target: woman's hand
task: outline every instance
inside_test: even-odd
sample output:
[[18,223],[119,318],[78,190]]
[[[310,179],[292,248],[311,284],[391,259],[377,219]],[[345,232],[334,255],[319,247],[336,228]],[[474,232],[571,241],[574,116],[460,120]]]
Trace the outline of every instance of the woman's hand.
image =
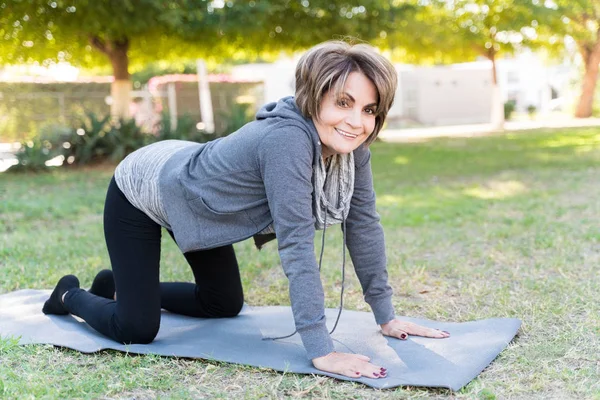
[[433,338],[446,338],[450,336],[450,333],[436,329],[426,327],[410,322],[402,321],[395,319],[387,323],[381,325],[383,335],[397,338],[405,341],[409,335],[419,336]]
[[345,353],[331,352],[328,355],[312,359],[313,364],[317,369],[328,372],[343,375],[352,378],[358,378],[362,376],[370,378],[381,378],[386,377],[387,372],[385,368],[371,364],[368,357],[362,355]]

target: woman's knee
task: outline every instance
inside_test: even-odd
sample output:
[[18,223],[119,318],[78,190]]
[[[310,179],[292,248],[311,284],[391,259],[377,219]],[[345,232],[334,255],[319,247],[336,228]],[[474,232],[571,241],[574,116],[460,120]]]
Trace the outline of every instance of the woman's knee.
[[117,337],[119,342],[126,344],[149,344],[155,339],[158,333],[160,325],[160,321],[153,323],[134,323],[128,322],[119,327]]
[[227,303],[222,305],[221,313],[220,317],[234,317],[238,315],[241,311],[244,303],[243,298],[234,298],[236,299],[231,299]]

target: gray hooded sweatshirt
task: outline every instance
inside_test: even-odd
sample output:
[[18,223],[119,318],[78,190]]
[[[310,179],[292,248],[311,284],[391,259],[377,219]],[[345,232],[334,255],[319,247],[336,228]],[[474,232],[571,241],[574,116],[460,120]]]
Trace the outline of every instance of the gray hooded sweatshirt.
[[[278,249],[283,269],[289,281],[290,300],[296,326],[310,359],[326,355],[335,349],[327,329],[324,311],[324,295],[314,248],[315,233],[313,211],[313,169],[321,156],[321,146],[318,134],[312,120],[303,117],[291,96],[265,106],[257,113],[257,119],[228,136],[203,144],[187,147],[174,154],[165,165],[159,177],[159,186],[164,208],[177,243],[182,252],[213,248],[238,242],[257,234],[273,222],[278,244]],[[369,149],[363,145],[355,151],[355,184],[349,213],[346,222],[348,248],[367,303],[371,306],[377,324],[387,323],[395,317],[391,300],[392,290],[388,284],[383,230],[376,212]]]

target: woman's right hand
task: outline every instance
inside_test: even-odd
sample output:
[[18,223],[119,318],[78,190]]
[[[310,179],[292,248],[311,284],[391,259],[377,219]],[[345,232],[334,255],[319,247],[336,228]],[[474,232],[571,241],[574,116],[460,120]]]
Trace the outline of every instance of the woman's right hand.
[[328,355],[312,359],[313,365],[318,369],[327,372],[334,373],[352,378],[358,378],[362,376],[370,378],[382,378],[386,377],[387,372],[385,368],[371,364],[369,358],[363,355],[345,353],[331,352]]

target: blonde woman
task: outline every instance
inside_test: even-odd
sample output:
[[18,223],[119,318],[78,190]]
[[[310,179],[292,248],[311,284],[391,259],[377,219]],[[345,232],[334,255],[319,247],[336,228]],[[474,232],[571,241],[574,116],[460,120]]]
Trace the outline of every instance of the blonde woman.
[[[117,168],[108,189],[104,214],[104,230],[113,270],[99,273],[89,292],[82,290],[76,277],[70,274],[62,278],[44,307],[45,314],[76,314],[101,333],[121,343],[150,343],[159,331],[161,309],[196,317],[234,317],[243,306],[243,291],[233,244],[253,236],[258,247],[276,236],[281,263],[289,282],[290,299],[296,327],[310,360],[317,369],[350,377],[386,377],[386,367],[372,364],[366,356],[336,352],[325,322],[324,295],[314,248],[315,230],[339,223],[365,297],[384,335],[404,339],[408,334],[445,339],[449,333],[396,320],[392,303],[392,291],[388,283],[383,230],[376,212],[370,160],[369,144],[375,140],[391,107],[397,84],[396,72],[391,64],[368,45],[331,41],[316,46],[303,55],[296,68],[296,95],[265,106],[256,114],[256,119],[230,135],[204,144],[182,141],[163,141],[143,148],[131,154]],[[193,270],[195,283],[159,282],[160,241],[163,226],[172,236]]]

